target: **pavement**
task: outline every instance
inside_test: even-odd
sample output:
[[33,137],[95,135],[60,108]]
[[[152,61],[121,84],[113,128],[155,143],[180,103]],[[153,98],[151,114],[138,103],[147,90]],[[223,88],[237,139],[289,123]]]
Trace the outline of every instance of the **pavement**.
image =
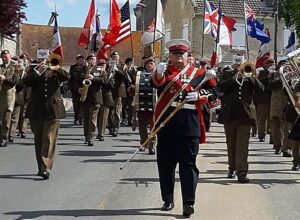
[[[79,126],[73,126],[70,113],[67,118],[62,121],[59,133],[58,148],[53,170],[49,180],[43,182],[37,174],[32,134],[28,133],[26,139],[16,137],[14,143],[5,148],[0,148],[0,220],[21,219],[38,219],[61,220],[77,219],[81,220],[102,219],[129,219],[137,220],[144,219],[148,220],[165,219],[185,219],[182,215],[182,208],[179,177],[176,173],[175,198],[175,208],[169,212],[159,211],[162,204],[160,195],[159,182],[155,155],[149,155],[140,151],[123,170],[119,169],[135,151],[139,145],[139,139],[137,131],[133,132],[129,127],[121,127],[118,137],[105,136],[105,142],[96,141],[93,147],[84,146],[83,129]],[[222,125],[213,123],[210,131],[207,135],[207,143],[200,146],[197,162],[200,173],[195,208],[195,214],[189,219],[210,220],[254,220],[266,220],[281,219],[296,220],[300,219],[299,203],[300,199],[300,172],[291,171],[292,159],[275,155],[271,145],[267,144],[268,138],[265,143],[258,142],[258,138],[251,138],[249,156],[249,172],[250,184],[239,184],[236,179],[227,179],[227,157],[224,133]]]

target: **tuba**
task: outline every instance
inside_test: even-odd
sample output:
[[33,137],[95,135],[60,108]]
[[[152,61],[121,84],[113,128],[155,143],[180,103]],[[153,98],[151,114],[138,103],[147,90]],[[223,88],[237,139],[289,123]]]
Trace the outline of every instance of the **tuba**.
[[[295,107],[295,101],[294,94],[296,86],[300,81],[300,48],[290,53],[288,53],[285,57],[287,62],[280,66],[279,71],[279,75],[283,85],[294,107]],[[300,110],[298,108],[294,108],[298,114],[300,114]]]

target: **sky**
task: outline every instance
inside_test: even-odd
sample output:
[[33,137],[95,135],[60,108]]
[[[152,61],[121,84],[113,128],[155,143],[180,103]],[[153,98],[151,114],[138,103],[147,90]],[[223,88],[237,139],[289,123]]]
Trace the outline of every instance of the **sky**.
[[[56,4],[56,8],[58,15],[58,25],[66,27],[83,27],[89,8],[91,0],[24,0],[27,4],[27,8],[24,9],[25,14],[26,12],[27,21],[23,21],[23,23],[37,24],[42,25],[47,25],[52,11],[54,11]],[[108,25],[109,17],[109,4],[110,0],[96,0],[96,7],[101,17],[100,18],[101,28],[105,30]],[[131,19],[132,30],[135,30],[135,24],[136,20],[133,13],[133,9],[140,0],[129,0],[130,3]],[[127,0],[117,0],[120,9],[125,2]]]

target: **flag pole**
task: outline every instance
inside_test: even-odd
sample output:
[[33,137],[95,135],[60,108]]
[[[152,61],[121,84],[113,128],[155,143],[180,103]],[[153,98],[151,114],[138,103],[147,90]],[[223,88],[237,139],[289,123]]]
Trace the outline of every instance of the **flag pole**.
[[153,47],[152,52],[153,58],[155,56],[154,52],[155,54],[155,44],[156,32],[157,18],[157,10],[158,0],[156,0],[156,4],[155,15],[155,23],[154,30],[153,43]]
[[279,1],[277,0],[275,2],[276,6],[275,4],[275,29],[274,44],[274,55],[275,65],[277,66],[278,61],[277,58],[277,47],[278,31],[278,11]]
[[[132,57],[134,61],[134,59],[133,44],[132,34],[131,25],[131,18],[129,13],[130,28],[130,32],[131,46]],[[129,0],[128,0],[129,10],[130,12],[130,7]]]
[[[111,19],[112,11],[111,13],[112,9],[112,0],[110,0],[109,13],[110,13],[109,16],[110,16],[109,23],[110,21],[109,26],[109,31],[111,31],[111,26],[112,20],[111,22],[112,18]],[[111,46],[109,48],[109,56],[111,53]],[[111,37],[110,38],[110,45],[112,44],[111,39]],[[110,35],[111,36],[111,33]]]
[[221,6],[221,0],[219,0],[218,8],[219,10],[218,24],[218,28],[216,41],[215,50],[217,53],[217,48],[219,43],[220,31],[220,27],[222,15]]
[[249,46],[248,41],[247,26],[247,21],[245,7],[246,9],[245,5],[246,7],[246,0],[244,0],[244,11],[245,25],[245,34],[246,46],[245,44],[246,48],[247,59],[249,59]]
[[204,0],[203,16],[203,23],[202,21],[203,25],[203,29],[202,40],[201,55],[202,59],[204,56],[204,45],[205,35],[204,31],[205,25],[205,14],[206,0]]

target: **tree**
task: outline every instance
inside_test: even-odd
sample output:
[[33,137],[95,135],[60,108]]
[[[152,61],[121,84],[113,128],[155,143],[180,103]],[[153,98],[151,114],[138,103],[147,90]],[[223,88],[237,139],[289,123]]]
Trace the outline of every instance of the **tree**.
[[279,6],[279,17],[282,19],[284,19],[285,23],[288,28],[294,28],[298,36],[300,36],[300,1],[298,0],[281,0]]
[[24,0],[14,0],[4,1],[2,0],[0,3],[0,35],[2,36],[6,35],[11,37],[14,33],[15,34],[19,33],[19,25],[22,21],[22,20],[26,19],[25,13],[21,11],[23,9],[27,7],[27,5]]

